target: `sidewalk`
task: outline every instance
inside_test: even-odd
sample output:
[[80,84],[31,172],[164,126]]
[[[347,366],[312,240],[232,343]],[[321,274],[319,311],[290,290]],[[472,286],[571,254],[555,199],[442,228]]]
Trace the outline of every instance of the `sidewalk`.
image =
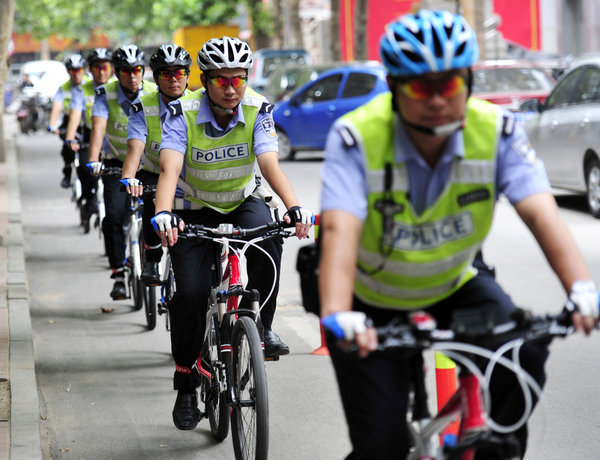
[[3,114],[4,128],[4,140],[6,161],[0,164],[0,460],[19,460],[42,459],[42,453],[40,429],[40,414],[34,365],[33,339],[28,301],[28,292],[24,258],[20,195],[17,170],[17,155],[15,137],[18,130],[14,114]]

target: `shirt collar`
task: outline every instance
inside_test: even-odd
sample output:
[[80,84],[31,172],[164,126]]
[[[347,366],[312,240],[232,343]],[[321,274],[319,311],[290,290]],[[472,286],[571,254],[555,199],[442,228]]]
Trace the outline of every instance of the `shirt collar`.
[[226,129],[227,130],[223,130],[218,124],[215,118],[208,98],[205,90],[201,90],[202,97],[198,114],[197,119],[197,124],[211,123],[214,128],[220,131],[224,131],[232,129],[236,124],[241,123],[245,125],[245,120],[241,106],[241,102],[238,108],[237,112],[230,121]]

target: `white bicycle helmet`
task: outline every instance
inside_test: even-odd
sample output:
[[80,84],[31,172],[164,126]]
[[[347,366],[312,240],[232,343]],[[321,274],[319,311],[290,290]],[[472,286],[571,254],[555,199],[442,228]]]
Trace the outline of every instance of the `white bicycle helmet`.
[[253,62],[252,51],[247,43],[236,38],[226,36],[221,38],[214,38],[207,41],[198,53],[197,58],[198,67],[203,71],[226,68],[236,68],[251,69]]

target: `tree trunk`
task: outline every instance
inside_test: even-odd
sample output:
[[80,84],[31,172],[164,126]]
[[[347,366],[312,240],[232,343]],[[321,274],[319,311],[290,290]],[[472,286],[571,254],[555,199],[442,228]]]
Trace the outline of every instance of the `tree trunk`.
[[[0,115],[4,113],[4,86],[7,80],[9,61],[8,48],[11,37],[16,0],[0,0],[0,102],[1,106]],[[4,162],[6,159],[4,148],[4,134],[3,117],[0,116],[0,162]]]
[[289,44],[288,44],[290,48],[304,48],[303,40],[303,36],[301,28],[301,23],[299,11],[300,11],[299,4],[299,0],[288,0],[288,4],[289,6],[288,11],[290,23],[290,40]]
[[272,6],[273,8],[274,34],[273,42],[273,46],[277,48],[283,48],[284,44],[283,20],[284,16],[284,12],[282,8],[282,0],[273,0]]
[[342,59],[341,54],[340,37],[339,10],[339,0],[331,0],[330,3],[331,14],[330,19],[330,29],[332,60],[336,61],[340,61]]
[[366,60],[368,55],[367,32],[367,20],[368,0],[355,0],[355,17],[354,24],[355,38],[354,36],[355,44],[355,60]]
[[265,13],[262,0],[247,0],[248,11],[252,26],[253,48],[255,50],[271,46],[271,36],[272,31],[266,30],[262,20]]

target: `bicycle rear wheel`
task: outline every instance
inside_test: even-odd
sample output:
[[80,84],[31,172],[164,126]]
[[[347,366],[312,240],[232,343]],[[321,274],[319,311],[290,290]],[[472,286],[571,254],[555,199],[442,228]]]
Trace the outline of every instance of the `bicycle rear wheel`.
[[231,416],[233,442],[236,460],[267,460],[269,431],[268,420],[268,394],[263,352],[260,339],[256,325],[250,317],[240,317],[235,324],[232,335],[232,358],[230,379],[234,397]]
[[217,442],[221,442],[226,438],[229,431],[229,406],[226,399],[226,395],[225,391],[221,392],[221,388],[226,386],[224,384],[226,377],[226,363],[222,362],[220,358],[220,341],[217,314],[210,316],[210,322],[206,342],[203,348],[202,357],[202,364],[204,369],[209,372],[211,376],[210,380],[204,376],[202,382],[202,393],[205,404],[205,410],[208,416],[212,435]]

